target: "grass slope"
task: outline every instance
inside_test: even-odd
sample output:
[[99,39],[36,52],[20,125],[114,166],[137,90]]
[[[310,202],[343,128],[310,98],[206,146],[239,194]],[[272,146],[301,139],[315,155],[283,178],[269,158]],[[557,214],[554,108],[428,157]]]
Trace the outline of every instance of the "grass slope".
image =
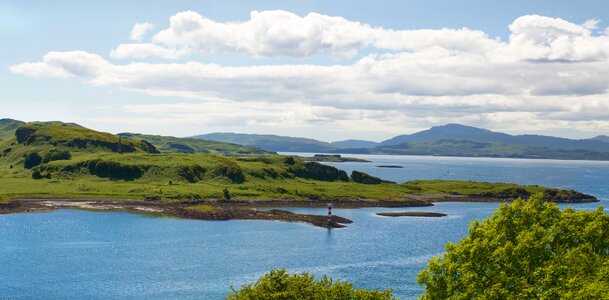
[[[118,137],[111,134],[98,132],[74,124],[52,123],[27,123],[16,130],[15,137],[0,143],[0,196],[11,197],[57,197],[118,198],[141,199],[145,198],[176,199],[224,199],[223,189],[227,188],[234,199],[308,199],[324,201],[330,199],[370,199],[407,201],[409,196],[437,194],[467,195],[474,194],[487,197],[506,198],[532,194],[541,191],[557,194],[561,191],[533,186],[522,186],[506,184],[450,181],[416,181],[399,184],[384,182],[366,174],[358,173],[350,178],[344,171],[314,162],[306,162],[296,157],[277,155],[222,156],[209,154],[159,153],[153,145],[139,138],[122,138],[122,153],[118,153]],[[39,159],[27,169],[25,161],[33,153],[39,154]],[[55,155],[62,151],[69,152],[69,156]]]
[[129,133],[121,133],[120,136],[131,138],[136,138],[145,140],[151,143],[162,153],[200,153],[222,155],[238,155],[261,154],[273,154],[273,152],[266,151],[259,148],[249,146],[245,146],[229,143],[201,139],[187,138],[180,138],[167,136],[149,135]]
[[265,150],[279,152],[324,152],[338,149],[338,147],[328,143],[312,139],[292,137],[272,135],[248,134],[226,133],[212,133],[210,134],[199,135],[192,137],[203,139],[250,146],[254,146]]
[[4,140],[12,138],[17,128],[25,124],[24,122],[16,120],[10,119],[0,119],[0,140]]

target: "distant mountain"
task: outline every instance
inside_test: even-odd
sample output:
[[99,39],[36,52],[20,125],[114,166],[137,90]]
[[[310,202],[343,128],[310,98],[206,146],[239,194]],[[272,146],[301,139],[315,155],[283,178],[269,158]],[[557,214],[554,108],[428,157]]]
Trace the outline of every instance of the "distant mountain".
[[458,139],[475,141],[496,142],[507,142],[511,137],[509,134],[499,133],[484,129],[456,124],[448,124],[446,125],[433,127],[427,130],[422,131],[409,135],[400,135],[382,142],[378,145],[381,147],[406,143],[419,142],[428,142],[446,139]]
[[600,135],[590,139],[591,140],[601,141],[604,142],[609,143],[609,136],[605,135]]
[[478,142],[497,143],[517,145],[523,145],[555,149],[570,150],[579,150],[603,152],[609,152],[609,142],[602,141],[601,139],[582,139],[578,140],[538,135],[511,135],[474,127],[455,124],[449,124],[442,126],[437,126],[427,130],[408,135],[401,135],[380,143],[379,147],[382,147],[407,143],[420,142],[433,142],[444,139],[457,140],[465,140]]
[[235,155],[258,154],[272,154],[273,152],[266,151],[256,147],[239,145],[237,144],[200,139],[190,138],[181,138],[166,136],[137,134],[133,133],[119,133],[120,136],[128,138],[135,138],[145,140],[151,143],[162,153],[201,153],[221,155]]
[[16,130],[16,129],[25,124],[26,123],[21,121],[10,119],[5,119],[0,119],[0,139],[4,140],[13,137]]
[[230,133],[213,133],[207,134],[193,136],[192,138],[223,142],[256,147],[269,151],[280,152],[327,152],[337,150],[338,147],[329,143],[324,142],[312,139],[291,137],[274,135],[246,134]]
[[348,139],[350,140],[338,141],[330,143],[336,147],[343,149],[356,148],[373,148],[379,145],[379,143],[371,141],[362,140]]

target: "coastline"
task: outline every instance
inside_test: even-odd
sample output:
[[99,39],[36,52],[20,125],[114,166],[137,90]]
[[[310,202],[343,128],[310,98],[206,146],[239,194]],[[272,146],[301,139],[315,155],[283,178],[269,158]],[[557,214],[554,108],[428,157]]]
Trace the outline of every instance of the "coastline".
[[[261,220],[291,222],[304,222],[315,226],[327,228],[342,228],[353,221],[333,214],[331,221],[324,215],[314,215],[294,213],[276,208],[323,208],[327,207],[327,202],[318,200],[278,199],[251,199],[224,201],[214,200],[190,200],[186,201],[114,199],[68,198],[16,198],[4,203],[0,203],[0,214],[42,212],[60,209],[74,209],[113,212],[128,212],[149,215],[213,221],[232,220]],[[352,209],[368,207],[420,207],[433,206],[435,202],[509,202],[514,199],[486,197],[482,195],[462,195],[436,194],[410,196],[403,200],[348,199],[344,199],[332,201],[334,208],[341,208]],[[551,201],[561,203],[575,203],[598,202],[595,197],[579,199],[548,199]],[[261,210],[261,208],[275,208],[270,210]]]

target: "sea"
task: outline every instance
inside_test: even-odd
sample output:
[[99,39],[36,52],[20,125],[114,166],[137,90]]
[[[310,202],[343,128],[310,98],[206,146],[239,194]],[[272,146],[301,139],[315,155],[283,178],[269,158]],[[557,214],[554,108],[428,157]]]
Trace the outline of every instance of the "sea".
[[[129,213],[58,210],[54,212],[0,215],[0,299],[224,299],[231,289],[253,281],[274,268],[284,268],[293,273],[308,272],[317,276],[327,275],[352,282],[356,287],[385,290],[391,288],[399,299],[415,299],[424,291],[415,278],[430,258],[442,254],[447,243],[456,243],[467,235],[469,222],[490,217],[500,203],[460,203],[446,202],[423,208],[381,208],[335,209],[333,213],[355,221],[343,229],[325,229],[306,224],[268,221],[206,221],[153,217]],[[326,163],[347,171],[358,170],[390,181],[401,182],[417,179],[452,179],[537,185],[574,190],[594,195],[602,201],[598,203],[560,205],[586,210],[609,204],[609,162],[516,159],[366,155],[344,155],[366,159],[371,162]],[[377,216],[378,211],[424,211],[446,213],[446,218],[393,218]],[[326,209],[290,208],[295,212],[325,215]],[[402,168],[379,168],[380,165],[402,166]]]

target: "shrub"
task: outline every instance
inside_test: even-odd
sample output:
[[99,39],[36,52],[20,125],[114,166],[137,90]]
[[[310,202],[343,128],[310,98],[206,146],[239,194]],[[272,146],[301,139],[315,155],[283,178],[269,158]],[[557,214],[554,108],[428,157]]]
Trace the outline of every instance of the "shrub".
[[600,299],[609,294],[609,217],[601,207],[594,211],[575,211],[572,207],[561,211],[557,205],[543,201],[543,194],[536,194],[527,201],[519,199],[509,205],[501,205],[491,218],[481,222],[473,221],[469,229],[469,235],[457,244],[447,244],[446,253],[429,261],[427,269],[423,270],[417,277],[418,282],[426,287],[423,299]]
[[32,178],[38,180],[43,178],[42,173],[41,175],[40,171],[37,171],[37,170],[32,173]]
[[231,199],[231,195],[228,189],[226,188],[223,189],[223,194],[224,200],[229,201]]
[[46,153],[42,160],[42,163],[47,163],[52,161],[61,160],[70,160],[71,158],[71,154],[69,151],[65,151],[54,149]]
[[206,171],[204,168],[198,165],[194,164],[195,165],[187,166],[181,166],[178,170],[178,175],[186,180],[191,183],[195,183],[202,179],[203,176]]
[[326,276],[318,280],[313,276],[306,273],[290,275],[285,269],[280,270],[274,270],[260,278],[254,283],[242,286],[239,290],[232,288],[232,293],[227,296],[227,299],[232,300],[276,299],[337,299],[370,300],[397,299],[392,296],[392,290],[384,291],[357,289],[349,282],[334,280]]
[[243,183],[245,180],[245,176],[241,168],[235,162],[225,159],[218,159],[221,163],[213,168],[212,175],[219,177],[224,177],[230,179],[234,183]]
[[351,175],[351,179],[353,182],[365,184],[379,184],[384,183],[382,182],[384,181],[377,177],[375,177],[365,173],[357,171],[353,171]]
[[27,154],[24,161],[24,168],[29,169],[30,169],[41,164],[42,160],[42,157],[36,152],[32,152],[28,154]]
[[325,165],[315,162],[308,162],[304,164],[304,168],[297,168],[292,170],[294,174],[299,177],[312,179],[324,181],[348,181],[349,178],[345,171],[340,170],[334,167]]
[[129,165],[124,165],[118,162],[112,161],[94,160],[90,160],[92,161],[87,161],[81,164],[87,167],[90,173],[99,177],[112,179],[133,180],[138,178],[142,176],[144,172],[144,169],[137,166]]

